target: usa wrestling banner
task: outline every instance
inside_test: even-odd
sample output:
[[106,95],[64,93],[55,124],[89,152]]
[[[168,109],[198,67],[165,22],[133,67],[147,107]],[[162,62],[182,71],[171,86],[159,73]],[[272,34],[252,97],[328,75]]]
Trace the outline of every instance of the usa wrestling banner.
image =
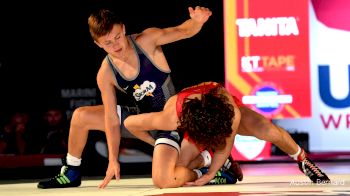
[[310,0],[311,4],[310,15],[310,35],[312,35],[310,40],[311,62],[311,72],[312,114],[312,118],[298,119],[279,119],[274,122],[287,129],[305,130],[309,135],[310,151],[317,152],[350,152],[350,144],[349,140],[350,136],[350,58],[349,54],[350,46],[350,1],[346,0],[334,0],[330,1],[316,0]]

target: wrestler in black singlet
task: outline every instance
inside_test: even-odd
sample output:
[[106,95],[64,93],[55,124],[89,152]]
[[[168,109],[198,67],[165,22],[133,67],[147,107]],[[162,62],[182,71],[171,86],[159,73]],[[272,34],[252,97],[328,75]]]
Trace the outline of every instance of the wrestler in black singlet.
[[126,79],[124,75],[120,72],[116,66],[114,66],[111,60],[108,56],[106,57],[115,75],[117,83],[117,88],[128,95],[134,99],[140,113],[161,111],[169,98],[176,93],[170,76],[170,72],[166,72],[162,71],[156,66],[139,46],[131,36],[128,36],[128,39],[130,39],[133,47],[136,51],[138,56],[139,67],[139,71],[137,77],[130,79]]

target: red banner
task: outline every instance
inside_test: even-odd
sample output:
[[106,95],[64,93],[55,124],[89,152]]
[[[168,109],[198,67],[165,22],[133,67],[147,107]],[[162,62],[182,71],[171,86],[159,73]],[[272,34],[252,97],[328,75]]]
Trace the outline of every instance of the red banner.
[[241,99],[244,104],[249,106],[256,111],[270,118],[298,118],[311,116],[310,95],[310,82],[309,41],[309,30],[308,1],[281,0],[267,0],[263,1],[253,0],[224,0],[225,64],[225,85],[234,95]]

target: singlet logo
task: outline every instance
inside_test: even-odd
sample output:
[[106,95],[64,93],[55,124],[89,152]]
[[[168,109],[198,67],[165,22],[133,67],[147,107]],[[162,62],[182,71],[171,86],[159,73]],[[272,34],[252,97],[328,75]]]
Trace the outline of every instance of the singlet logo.
[[156,84],[153,82],[147,81],[147,80],[142,84],[140,86],[136,84],[133,88],[135,89],[133,95],[136,101],[139,101],[143,99],[145,95],[146,96],[153,96],[153,94],[152,94],[156,88]]

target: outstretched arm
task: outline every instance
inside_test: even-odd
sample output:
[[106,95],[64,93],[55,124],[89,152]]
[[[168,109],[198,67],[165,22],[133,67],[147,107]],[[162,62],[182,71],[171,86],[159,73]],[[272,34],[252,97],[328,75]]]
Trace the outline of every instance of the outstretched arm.
[[190,18],[181,24],[177,26],[165,28],[161,29],[162,28],[149,28],[143,31],[141,35],[147,39],[142,39],[149,44],[156,46],[159,46],[173,42],[183,39],[189,38],[197,34],[201,29],[204,24],[208,20],[212,13],[209,9],[204,7],[196,6],[194,10],[192,7],[188,7]]

